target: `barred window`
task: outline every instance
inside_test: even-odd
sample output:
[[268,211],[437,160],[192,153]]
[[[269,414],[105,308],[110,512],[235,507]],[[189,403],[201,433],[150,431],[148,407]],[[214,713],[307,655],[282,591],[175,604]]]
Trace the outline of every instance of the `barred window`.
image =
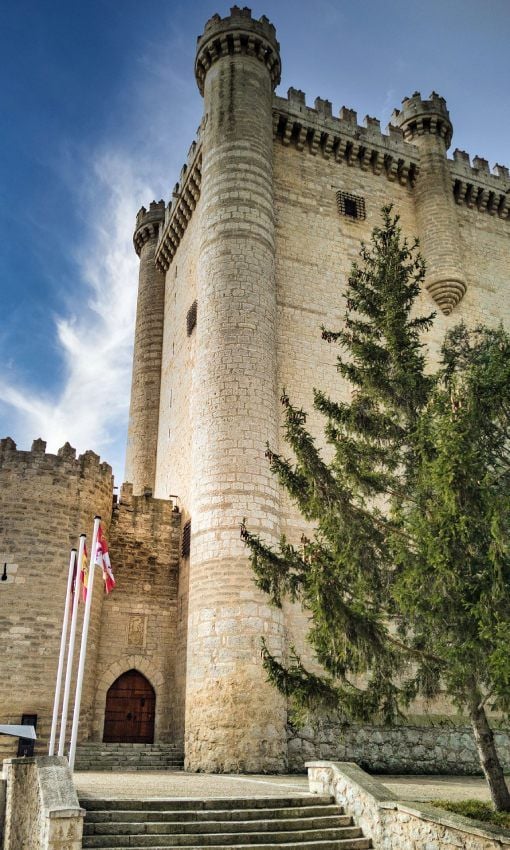
[[338,212],[342,215],[352,219],[358,219],[362,220],[366,218],[365,201],[363,197],[354,195],[343,191],[338,191],[336,194]]
[[181,554],[182,558],[189,558],[190,554],[191,528],[191,520],[188,520],[184,525],[182,535],[181,550]]
[[195,300],[189,309],[186,316],[186,320],[187,332],[188,337],[191,335],[197,323],[197,301]]

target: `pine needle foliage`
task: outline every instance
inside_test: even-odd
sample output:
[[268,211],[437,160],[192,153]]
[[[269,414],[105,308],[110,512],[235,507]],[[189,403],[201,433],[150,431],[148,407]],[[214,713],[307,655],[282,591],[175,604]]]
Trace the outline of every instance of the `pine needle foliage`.
[[362,246],[360,262],[353,266],[347,285],[345,325],[339,332],[322,329],[323,340],[339,345],[338,373],[351,384],[353,392],[350,402],[329,399],[321,390],[314,390],[314,406],[325,418],[325,440],[332,450],[332,461],[327,463],[308,429],[306,411],[293,406],[285,391],[280,399],[285,410],[284,437],[294,456],[290,460],[268,448],[270,467],[315,532],[295,547],[283,538],[278,549],[270,547],[243,525],[242,534],[251,551],[256,583],[278,607],[285,597],[300,602],[310,615],[309,641],[325,675],[309,672],[295,653],[285,664],[264,648],[264,664],[271,681],[291,698],[295,716],[302,716],[319,707],[335,711],[344,723],[378,716],[388,722],[395,722],[416,689],[408,653],[387,627],[393,612],[392,582],[394,570],[388,536],[393,524],[386,505],[403,487],[412,452],[410,436],[430,392],[433,381],[426,374],[421,336],[433,322],[433,315],[413,317],[412,309],[424,278],[424,265],[416,247],[403,240],[398,219],[387,206],[382,213],[382,226],[374,229],[371,244]]
[[331,398],[315,388],[314,407],[323,417],[328,462],[307,425],[307,416],[283,391],[284,438],[292,453],[289,459],[267,447],[271,469],[300,511],[310,530],[296,546],[282,538],[279,547],[268,546],[243,523],[241,532],[250,550],[256,583],[277,607],[287,598],[301,604],[311,618],[308,639],[319,667],[309,671],[294,651],[285,659],[274,657],[264,644],[263,661],[269,679],[287,697],[297,720],[325,711],[345,724],[376,719],[394,724],[418,694],[430,700],[443,688],[470,719],[483,769],[497,810],[510,809],[510,801],[486,713],[487,705],[510,714],[510,365],[510,336],[501,328],[468,330],[461,324],[447,334],[435,375],[425,369],[424,336],[435,315],[416,316],[415,303],[424,279],[424,264],[416,246],[402,237],[398,217],[386,206],[369,244],[363,246],[347,282],[345,319],[341,330],[322,329],[322,339],[339,347],[337,370],[352,390],[349,402]]
[[443,660],[442,682],[459,708],[469,711],[483,700],[508,715],[510,708],[510,389],[510,338],[503,329],[478,328],[471,332],[460,324],[446,338],[437,382],[417,429],[418,472],[413,485],[413,501],[403,502],[395,516],[414,543],[411,553],[396,534],[390,544],[397,570],[393,593],[402,616],[399,632],[413,646],[434,646],[435,653]]

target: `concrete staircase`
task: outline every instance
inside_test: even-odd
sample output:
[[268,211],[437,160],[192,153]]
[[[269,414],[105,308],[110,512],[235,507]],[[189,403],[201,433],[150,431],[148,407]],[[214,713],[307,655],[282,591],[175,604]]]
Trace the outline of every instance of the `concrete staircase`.
[[75,766],[75,770],[80,771],[154,771],[183,769],[183,749],[171,744],[132,744],[88,742],[77,747]]
[[289,850],[364,850],[371,847],[371,843],[334,802],[330,797],[309,796],[286,798],[269,798],[154,800],[106,800],[84,799],[79,802],[87,811],[84,827],[83,848],[107,848],[111,850],[165,850],[184,847],[194,850],[255,847],[259,850],[275,850],[280,847]]

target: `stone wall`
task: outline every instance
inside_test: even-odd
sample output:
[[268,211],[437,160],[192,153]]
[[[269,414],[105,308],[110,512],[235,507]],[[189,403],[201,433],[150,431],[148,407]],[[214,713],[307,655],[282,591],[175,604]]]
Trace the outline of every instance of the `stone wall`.
[[7,781],[5,820],[4,850],[81,850],[84,810],[80,808],[66,759],[57,757],[11,759],[4,762],[4,771]]
[[132,484],[124,484],[113,512],[109,544],[111,561],[116,581],[116,589],[104,599],[97,662],[97,686],[91,740],[102,740],[107,690],[121,674],[133,668],[139,670],[150,682],[156,693],[155,742],[175,741],[182,724],[176,717],[177,705],[175,678],[177,613],[177,589],[181,516],[170,501],[155,499],[150,496],[133,496]]
[[[446,331],[462,320],[470,327],[481,323],[510,325],[510,278],[508,274],[510,221],[506,212],[490,214],[478,205],[455,204],[450,170],[458,168],[458,161],[447,160],[443,143],[442,166],[437,176],[419,171],[420,147],[398,137],[381,135],[372,130],[373,118],[359,126],[348,110],[341,110],[341,120],[324,116],[324,103],[318,99],[315,109],[307,108],[303,94],[290,89],[288,99],[275,97],[273,109],[278,117],[274,146],[274,186],[276,241],[276,272],[278,315],[278,386],[285,389],[293,404],[308,411],[307,426],[322,446],[324,419],[313,411],[313,387],[318,387],[335,399],[346,401],[351,391],[335,370],[336,348],[321,339],[321,324],[334,331],[342,326],[345,305],[342,297],[353,260],[358,260],[361,241],[369,242],[373,228],[380,223],[381,206],[391,201],[400,217],[403,232],[411,242],[419,236],[434,272],[431,284],[442,280],[450,293],[460,254],[467,291],[449,316],[442,311],[425,288],[415,308],[422,314],[437,312],[433,328],[427,335],[430,364],[437,362],[440,347]],[[386,146],[385,157],[395,156],[404,163],[406,155],[417,166],[413,177],[397,174],[364,162],[360,147],[356,156],[338,155],[323,140],[329,131],[352,139],[353,146]],[[285,604],[286,647],[294,646],[310,669],[318,669],[306,639],[307,614],[296,605]],[[290,542],[298,543],[303,533],[310,534],[310,528],[284,493],[281,502],[282,531]],[[353,219],[338,213],[336,194],[339,190],[364,199],[366,218]],[[417,716],[428,709],[436,714],[454,716],[455,710],[443,697],[427,708],[419,698],[410,709]],[[443,224],[444,245],[422,238],[427,219],[436,215]],[[510,188],[504,168],[499,169],[503,178],[479,174],[480,180]],[[330,757],[355,758],[353,749],[338,749]],[[300,742],[291,742],[290,763],[295,766]],[[280,435],[279,451],[285,456],[292,454]],[[370,758],[381,760],[374,747],[370,747]],[[451,193],[442,204],[439,191]],[[427,178],[432,196],[428,205]],[[447,750],[455,752],[453,737]],[[307,132],[297,133],[298,122]],[[465,757],[467,770],[472,758]],[[470,179],[478,179],[472,171]]]
[[154,493],[156,497],[166,499],[173,495],[179,497],[179,504],[185,514],[189,515],[191,483],[191,460],[192,426],[190,406],[194,373],[196,339],[202,318],[200,305],[198,305],[197,327],[188,335],[187,314],[197,297],[197,265],[200,233],[201,208],[199,203],[179,246],[173,262],[166,275],[164,315],[164,326],[157,459],[157,470]]
[[[459,774],[472,775],[481,773],[479,759],[471,729],[467,726],[456,726],[445,719],[442,725],[424,725],[385,727],[372,725],[354,726],[343,731],[332,723],[323,723],[314,729],[309,727],[300,730],[288,727],[289,770],[303,773],[305,762],[310,759],[325,759],[333,761],[352,761],[371,772],[402,774]],[[496,729],[495,736],[497,750],[505,770],[510,771],[510,730]]]
[[4,827],[5,821],[5,808],[6,786],[6,780],[0,777],[0,848],[3,848]]
[[331,794],[362,830],[364,835],[372,840],[374,850],[442,850],[499,850],[510,847],[510,832],[465,818],[425,804],[417,804],[395,800],[386,788],[352,763],[310,762],[308,766],[310,792],[318,794]]
[[[38,715],[36,753],[45,752],[49,736],[69,562],[70,548],[77,545],[79,532],[91,533],[95,513],[103,516],[104,532],[108,533],[112,500],[112,469],[91,451],[78,457],[68,443],[55,455],[45,453],[45,443],[41,440],[34,441],[31,451],[18,451],[10,437],[0,441],[0,566],[7,562],[8,581],[0,583],[0,632],[2,636],[2,652],[0,658],[0,681],[10,684],[0,691],[0,723],[19,723],[23,712]],[[95,683],[95,657],[93,651],[88,656],[83,689],[80,737],[88,737]],[[90,647],[98,644],[102,595],[95,592],[90,625]],[[1,736],[0,741],[1,753],[13,756],[17,746],[17,740]],[[83,606],[80,607],[79,637]]]

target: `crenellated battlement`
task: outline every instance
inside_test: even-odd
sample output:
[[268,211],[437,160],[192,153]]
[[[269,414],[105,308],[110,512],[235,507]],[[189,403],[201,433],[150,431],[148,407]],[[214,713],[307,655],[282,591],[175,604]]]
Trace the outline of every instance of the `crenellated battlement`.
[[136,218],[136,226],[133,238],[133,243],[137,254],[140,255],[143,245],[151,239],[158,237],[161,223],[163,222],[165,214],[165,201],[162,199],[158,202],[154,200],[150,203],[148,211],[143,205],[138,212]]
[[197,50],[195,66],[195,74],[200,93],[204,94],[204,82],[208,69],[219,59],[226,56],[245,55],[258,59],[266,65],[270,73],[273,89],[279,84],[281,76],[281,65],[279,53],[279,46],[274,25],[264,15],[258,20],[252,18],[251,11],[248,7],[233,6],[230,11],[230,15],[222,19],[217,13],[209,19],[205,26],[203,35],[197,37]]
[[175,184],[172,194],[172,199],[166,208],[163,226],[156,254],[156,266],[163,271],[167,271],[170,265],[198,202],[201,190],[202,170],[202,156],[201,137],[199,128],[196,140],[191,143],[186,162],[181,169],[179,182]]
[[487,160],[477,155],[471,160],[470,155],[464,151],[457,149],[453,152],[453,159],[448,161],[452,182],[454,196],[457,204],[465,204],[468,208],[473,209],[508,220],[510,216],[510,173],[508,167],[496,164],[492,172]]
[[60,475],[68,475],[71,471],[83,477],[97,477],[102,483],[111,486],[112,482],[112,469],[110,465],[101,461],[100,456],[90,450],[85,452],[77,457],[76,450],[67,442],[54,454],[46,452],[46,441],[39,439],[34,440],[30,451],[19,450],[12,438],[7,437],[0,440],[0,469],[21,470],[27,471],[30,467],[45,472],[53,472]]
[[[181,521],[181,514],[178,508],[171,499],[162,499],[153,497],[151,490],[147,490],[141,495],[133,495],[133,485],[129,482],[124,482],[121,486],[118,500],[114,506],[114,516],[121,511],[127,512],[130,516],[130,523],[134,528],[141,523],[148,524],[148,533],[156,521],[159,532],[172,526],[180,529]],[[150,540],[150,532],[148,536]]]
[[413,185],[419,169],[419,151],[404,140],[404,134],[398,127],[390,125],[386,134],[382,133],[379,119],[366,115],[362,126],[358,122],[356,110],[342,107],[337,118],[333,114],[331,101],[316,97],[313,108],[306,105],[305,93],[290,87],[286,98],[274,97],[273,112],[274,137],[286,146],[292,145],[301,151],[307,151],[314,156],[318,155],[336,162],[343,162],[350,166],[355,166],[378,175],[383,174],[391,181],[397,180],[404,185]]
[[404,98],[402,102],[402,110],[395,109],[392,115],[392,122],[403,130],[405,141],[412,141],[418,136],[422,136],[426,134],[435,135],[444,140],[447,150],[450,145],[453,133],[453,128],[445,99],[433,91],[427,99],[423,99],[420,92],[414,92],[412,96]]
[[[276,39],[276,30],[274,26],[265,15],[261,16],[258,20],[252,18],[252,13],[251,8],[234,5],[230,10],[230,16],[223,19],[218,13],[214,14],[206,23],[204,29],[204,35],[210,35],[217,32],[218,26],[223,24],[228,21],[237,21],[242,24],[246,24],[248,21],[258,25],[261,32],[269,39]],[[203,36],[200,35],[197,39],[198,44]]]

